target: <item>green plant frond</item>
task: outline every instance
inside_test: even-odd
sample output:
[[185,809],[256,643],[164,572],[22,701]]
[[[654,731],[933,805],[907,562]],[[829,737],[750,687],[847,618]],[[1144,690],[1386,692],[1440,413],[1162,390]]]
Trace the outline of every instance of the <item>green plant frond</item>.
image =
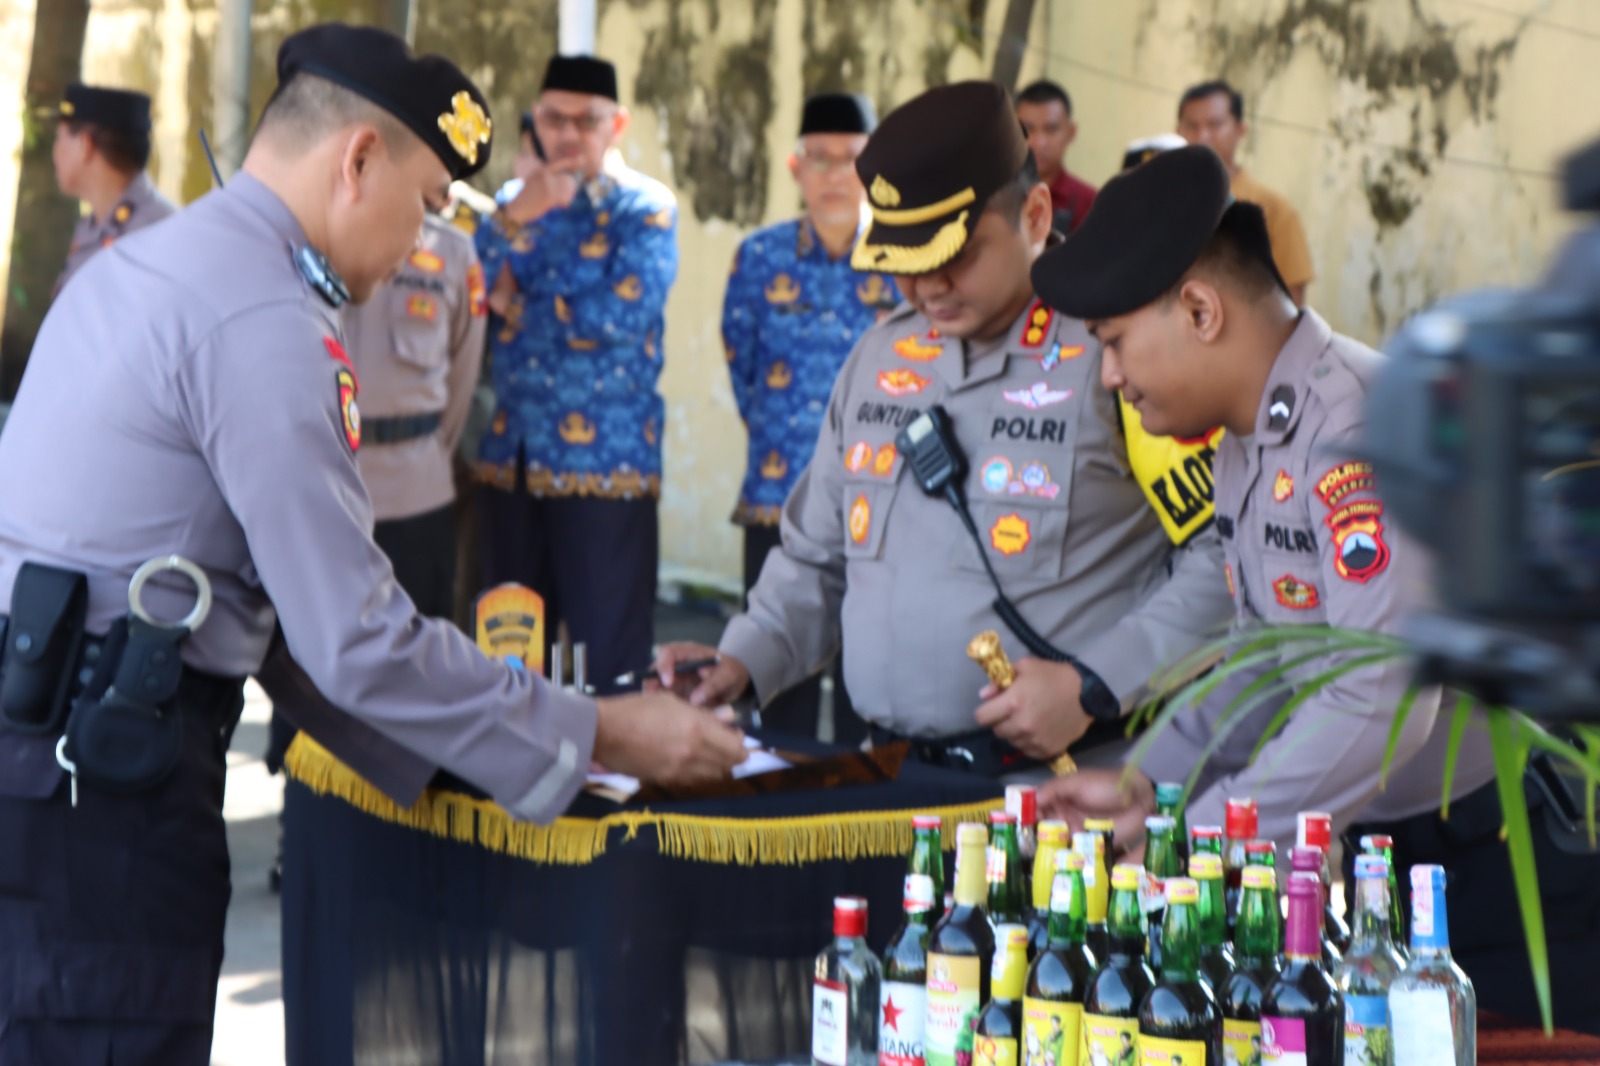
[[1531,747],[1544,751],[1571,764],[1589,778],[1600,778],[1600,761],[1590,749],[1580,748],[1562,738],[1551,733],[1539,723],[1524,713],[1513,709],[1497,708],[1515,719],[1521,735]]
[[1247,760],[1253,763],[1269,740],[1281,729],[1293,712],[1335,681],[1348,674],[1377,663],[1391,660],[1393,656],[1388,651],[1355,658],[1305,680],[1297,686],[1297,691],[1276,713],[1266,727]]
[[1162,729],[1167,727],[1173,718],[1187,708],[1198,705],[1227,679],[1235,674],[1252,669],[1257,665],[1278,660],[1279,654],[1272,650],[1260,650],[1250,653],[1241,652],[1221,663],[1209,674],[1191,681],[1166,699],[1165,703],[1148,704],[1149,729],[1139,738],[1130,752],[1129,762],[1137,764]]
[[[1591,849],[1597,848],[1596,815],[1596,792],[1600,785],[1600,777],[1592,776],[1586,768],[1584,772],[1586,825]],[[1600,727],[1585,723],[1579,723],[1571,726],[1590,757],[1600,756]]]
[[1533,848],[1531,824],[1522,783],[1522,775],[1530,749],[1523,722],[1502,707],[1488,710],[1490,732],[1496,771],[1496,782],[1504,816],[1510,863],[1527,941],[1531,969],[1545,1033],[1553,1032],[1547,945]]
[[1209,664],[1220,657],[1225,659],[1287,644],[1298,643],[1321,644],[1325,654],[1341,650],[1384,647],[1393,649],[1397,654],[1406,654],[1409,650],[1403,641],[1387,634],[1351,630],[1327,626],[1256,626],[1234,632],[1210,641],[1158,673],[1151,683],[1154,690],[1167,693],[1181,687]]
[[1380,768],[1379,785],[1380,791],[1386,789],[1388,777],[1405,723],[1409,718],[1420,691],[1418,686],[1413,685],[1408,687],[1396,709],[1386,742],[1384,757]]
[[1453,784],[1460,748],[1472,708],[1472,699],[1464,693],[1459,693],[1454,707],[1442,775],[1442,800],[1440,816],[1442,820],[1448,821]]

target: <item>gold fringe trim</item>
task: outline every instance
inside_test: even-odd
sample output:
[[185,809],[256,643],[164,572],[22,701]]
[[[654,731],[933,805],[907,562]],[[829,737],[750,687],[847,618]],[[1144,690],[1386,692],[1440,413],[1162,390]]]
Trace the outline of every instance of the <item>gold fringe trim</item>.
[[904,856],[912,849],[912,815],[933,813],[944,820],[943,846],[947,852],[955,849],[955,826],[966,821],[987,824],[989,812],[1004,808],[1003,797],[972,804],[845,813],[766,820],[708,817],[629,810],[595,819],[561,817],[550,827],[518,821],[493,802],[429,788],[412,808],[400,807],[305,734],[296,737],[285,759],[286,773],[319,795],[330,795],[381,820],[537,863],[560,865],[587,865],[606,852],[609,832],[621,829],[624,841],[633,840],[644,827],[656,830],[660,853],[671,858],[728,865],[798,865],[821,861]]

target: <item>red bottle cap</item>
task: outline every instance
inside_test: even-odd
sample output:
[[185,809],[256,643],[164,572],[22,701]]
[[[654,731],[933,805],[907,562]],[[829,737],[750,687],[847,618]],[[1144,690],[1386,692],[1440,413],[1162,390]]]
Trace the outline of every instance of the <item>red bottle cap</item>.
[[1297,845],[1317,848],[1326,853],[1331,850],[1332,837],[1331,826],[1331,815],[1324,812],[1301,812],[1298,816]]
[[1011,785],[1006,788],[1005,797],[1006,811],[1017,819],[1019,825],[1023,827],[1034,826],[1037,821],[1037,798],[1035,786],[1025,785]]
[[942,819],[940,815],[915,815],[913,818],[913,825],[914,829],[926,830],[927,829],[942,829]]
[[834,934],[838,937],[865,937],[867,929],[867,916],[868,904],[866,899],[861,897],[836,897],[834,903]]
[[1215,826],[1202,825],[1193,827],[1191,831],[1192,837],[1197,840],[1206,839],[1220,839],[1223,835],[1223,831],[1221,827]]
[[1392,836],[1381,834],[1374,834],[1361,837],[1360,843],[1363,848],[1391,849],[1395,846]]
[[1015,816],[1004,811],[991,811],[989,817],[991,826],[998,826],[1011,824],[1015,824],[1016,820]]
[[1236,840],[1250,840],[1259,832],[1259,821],[1257,803],[1252,799],[1229,799],[1226,804],[1225,831],[1227,837]]

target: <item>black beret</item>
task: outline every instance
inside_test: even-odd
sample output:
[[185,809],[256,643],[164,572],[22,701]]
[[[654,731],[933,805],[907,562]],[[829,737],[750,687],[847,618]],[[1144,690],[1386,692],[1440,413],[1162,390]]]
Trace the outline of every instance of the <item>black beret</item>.
[[818,133],[871,134],[877,125],[876,111],[870,99],[863,95],[842,93],[823,93],[811,96],[805,102],[800,131],[801,136]]
[[1252,256],[1260,260],[1282,287],[1272,260],[1264,214],[1257,205],[1232,199],[1229,172],[1214,151],[1205,146],[1186,146],[1157,153],[1147,161],[1108,180],[1081,226],[1060,245],[1045,252],[1031,269],[1035,292],[1052,307],[1080,319],[1104,319],[1131,313],[1158,299],[1180,280],[1219,229],[1228,229]]
[[989,198],[1017,176],[1028,156],[1028,146],[1006,90],[994,82],[970,81],[932,88],[891,112],[874,132],[855,165],[867,192],[873,221],[853,251],[852,265],[859,270],[905,275],[929,273],[954,259],[965,245]]
[[534,119],[531,111],[525,110],[519,114],[519,135],[536,136]]
[[278,53],[277,70],[280,88],[301,72],[326,79],[368,99],[406,125],[439,156],[455,180],[477,173],[489,160],[493,128],[486,99],[473,82],[451,61],[439,55],[413,55],[401,37],[377,28],[329,23],[311,27],[286,38]]
[[152,127],[149,96],[141,92],[93,87],[75,83],[68,86],[59,107],[59,117],[68,121],[88,123],[110,130],[137,135],[148,135]]
[[590,56],[566,56],[556,55],[549,60],[540,92],[551,90],[567,91],[598,96],[614,101],[618,100],[616,69],[610,62]]

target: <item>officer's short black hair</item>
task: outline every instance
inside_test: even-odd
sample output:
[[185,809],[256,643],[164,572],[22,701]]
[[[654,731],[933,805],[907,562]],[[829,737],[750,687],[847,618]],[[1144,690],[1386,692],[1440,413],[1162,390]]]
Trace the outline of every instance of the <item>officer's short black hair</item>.
[[1220,281],[1251,301],[1267,296],[1278,290],[1279,284],[1267,260],[1247,243],[1237,227],[1224,224],[1210,238],[1194,262],[1162,298],[1163,305],[1175,300],[1186,281],[1202,277]]
[[1072,103],[1068,92],[1060,85],[1052,81],[1042,79],[1032,83],[1023,89],[1017,96],[1017,103],[1046,104],[1052,102],[1060,102],[1069,118],[1073,113]]
[[385,144],[399,158],[422,144],[403,123],[389,112],[360,94],[317,75],[298,72],[281,84],[264,109],[257,131],[280,135],[283,143],[310,147],[331,133],[355,123],[369,124],[377,129]]
[[1225,80],[1217,79],[1192,86],[1183,93],[1178,108],[1178,114],[1180,118],[1185,107],[1191,102],[1226,93],[1229,99],[1229,109],[1235,120],[1242,122],[1244,117],[1244,107],[1242,94],[1233,87]]
[[124,175],[132,176],[145,169],[148,164],[151,153],[151,141],[148,134],[115,129],[88,122],[68,120],[67,125],[73,134],[87,134],[96,150],[112,168]]
[[985,211],[997,213],[1015,228],[1021,224],[1022,211],[1029,193],[1042,180],[1036,160],[1030,150],[1026,155],[1023,163],[1012,180],[997,190],[990,198],[985,206]]

